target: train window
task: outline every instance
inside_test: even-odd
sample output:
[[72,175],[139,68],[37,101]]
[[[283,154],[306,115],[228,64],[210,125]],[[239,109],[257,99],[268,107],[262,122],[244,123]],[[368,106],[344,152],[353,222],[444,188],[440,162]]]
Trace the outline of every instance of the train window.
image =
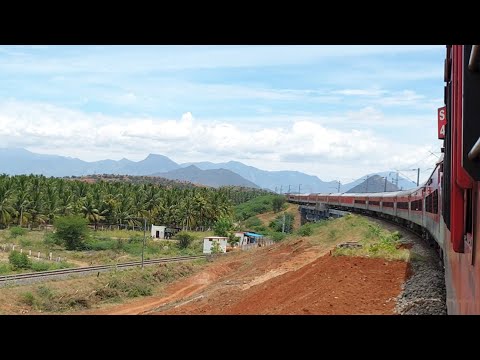
[[416,211],[422,211],[422,200],[420,199],[421,200],[412,201],[411,204],[411,210]]
[[355,199],[354,202],[356,204],[364,204],[367,202],[365,200],[361,200]]
[[380,202],[378,201],[369,201],[369,205],[374,205],[379,206],[380,204]]
[[425,198],[425,208],[426,212],[432,213],[432,193]]
[[382,202],[383,206],[384,207],[388,207],[392,208],[394,207],[394,203],[392,202]]
[[435,214],[439,213],[438,212],[438,190],[435,190],[432,195],[433,200],[432,203],[432,212]]
[[401,209],[408,210],[408,204],[410,203],[406,202],[397,202],[397,209]]

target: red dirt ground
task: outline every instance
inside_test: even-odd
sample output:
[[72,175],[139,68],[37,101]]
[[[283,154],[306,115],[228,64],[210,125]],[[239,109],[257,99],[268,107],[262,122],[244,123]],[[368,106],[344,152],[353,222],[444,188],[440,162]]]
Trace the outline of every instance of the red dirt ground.
[[238,289],[234,290],[219,289],[210,296],[201,298],[185,305],[165,311],[164,314],[393,314],[395,303],[394,298],[399,294],[406,275],[406,262],[390,262],[376,259],[343,257],[333,257],[328,254],[320,258],[296,271],[288,272],[245,290]]
[[112,307],[81,312],[85,314],[394,314],[395,298],[401,291],[401,286],[409,275],[406,262],[354,257],[333,257],[328,254],[329,250],[326,246],[313,246],[303,239],[287,243],[283,243],[250,251],[231,253],[221,257],[206,266],[201,272],[168,285],[164,290],[162,296],[155,296]]

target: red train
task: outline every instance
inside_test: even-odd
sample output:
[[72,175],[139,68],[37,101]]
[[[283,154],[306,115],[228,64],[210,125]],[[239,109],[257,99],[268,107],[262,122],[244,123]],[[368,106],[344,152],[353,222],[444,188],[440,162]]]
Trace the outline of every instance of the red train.
[[333,208],[365,213],[390,219],[408,226],[420,234],[437,248],[444,262],[447,293],[447,308],[449,314],[480,314],[480,263],[475,260],[480,254],[480,245],[477,240],[480,228],[480,140],[480,45],[447,45],[444,72],[445,89],[444,96],[445,107],[439,110],[439,137],[444,139],[443,153],[434,170],[426,182],[419,187],[406,191],[378,193],[346,193],[328,194],[288,195],[288,201],[303,204],[324,203]]

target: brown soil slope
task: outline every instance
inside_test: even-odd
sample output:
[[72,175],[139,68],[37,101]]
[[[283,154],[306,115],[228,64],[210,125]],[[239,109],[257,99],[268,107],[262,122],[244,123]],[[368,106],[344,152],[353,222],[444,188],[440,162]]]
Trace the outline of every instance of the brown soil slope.
[[406,262],[389,262],[377,259],[342,257],[333,257],[328,254],[295,271],[285,273],[249,288],[241,287],[235,289],[219,288],[211,294],[194,300],[182,306],[169,309],[164,314],[393,314],[395,305],[394,298],[399,294],[406,275]]
[[242,252],[231,253],[220,257],[206,266],[204,270],[192,276],[173,283],[166,287],[161,296],[149,297],[126,304],[83,312],[93,314],[393,314],[395,303],[394,298],[400,293],[402,284],[407,276],[407,263],[399,261],[387,261],[380,259],[344,257],[331,257],[328,252],[335,243],[312,246],[306,239],[297,239],[268,247]]

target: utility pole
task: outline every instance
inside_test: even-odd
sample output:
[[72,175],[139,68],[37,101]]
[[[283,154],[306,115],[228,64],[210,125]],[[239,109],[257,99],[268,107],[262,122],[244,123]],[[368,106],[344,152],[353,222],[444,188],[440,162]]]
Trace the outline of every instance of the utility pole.
[[283,215],[282,231],[283,234],[285,231],[285,212]]
[[298,193],[301,194],[301,193],[300,189],[302,184],[299,184],[299,189]]
[[387,177],[385,177],[385,181],[384,192],[386,192],[387,186]]
[[340,189],[341,183],[342,182],[338,181],[338,193],[340,193]]
[[398,189],[399,174],[398,170],[396,173],[396,185]]
[[144,253],[146,238],[146,218],[144,218],[144,236],[142,250],[142,261],[141,266],[143,270],[144,267]]
[[418,168],[417,171],[417,186],[419,186],[419,182],[420,168]]
[[275,186],[275,193],[277,193],[277,188],[279,187]]
[[288,193],[290,193],[290,187],[291,185],[289,183],[288,188]]
[[283,186],[282,184],[280,187],[280,194],[282,194],[282,190]]
[[366,193],[368,193],[368,181],[369,177],[367,174],[366,185]]

